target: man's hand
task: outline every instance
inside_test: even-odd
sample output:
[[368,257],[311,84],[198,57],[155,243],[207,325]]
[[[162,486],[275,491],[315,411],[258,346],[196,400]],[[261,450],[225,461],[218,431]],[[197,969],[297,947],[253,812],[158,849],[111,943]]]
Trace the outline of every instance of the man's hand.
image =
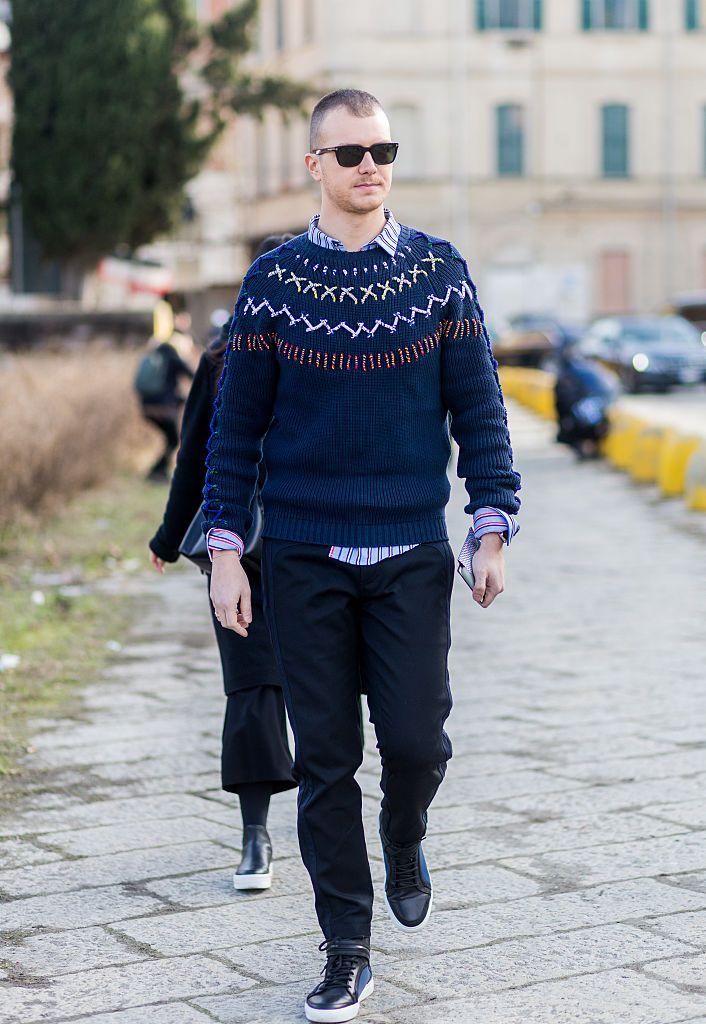
[[150,550],[150,561],[155,570],[159,572],[160,574],[164,574],[165,568],[165,564],[164,560],[158,557],[155,553]]
[[217,619],[223,627],[233,630],[240,636],[248,637],[247,630],[252,621],[250,585],[246,574],[241,565],[238,553],[233,550],[213,551],[210,594]]
[[475,585],[473,589],[473,600],[486,609],[504,589],[504,554],[503,549],[504,543],[501,533],[487,533],[480,538],[480,545],[472,560],[472,566],[475,579]]

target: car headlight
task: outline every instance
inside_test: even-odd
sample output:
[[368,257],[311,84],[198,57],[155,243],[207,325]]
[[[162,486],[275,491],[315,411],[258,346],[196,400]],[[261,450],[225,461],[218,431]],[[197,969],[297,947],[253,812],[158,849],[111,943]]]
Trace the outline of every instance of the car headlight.
[[647,355],[643,353],[638,353],[633,356],[632,363],[633,368],[638,372],[644,372],[649,366],[650,361]]

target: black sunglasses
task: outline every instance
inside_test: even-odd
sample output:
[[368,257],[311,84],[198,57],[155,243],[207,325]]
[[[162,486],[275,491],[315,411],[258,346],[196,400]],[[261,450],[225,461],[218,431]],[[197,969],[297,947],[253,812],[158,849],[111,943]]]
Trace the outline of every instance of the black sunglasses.
[[399,144],[395,142],[376,143],[369,147],[353,144],[346,144],[338,146],[314,150],[314,155],[321,155],[325,153],[334,152],[339,165],[347,168],[356,167],[363,161],[365,154],[369,152],[376,165],[388,165],[394,162],[397,154]]

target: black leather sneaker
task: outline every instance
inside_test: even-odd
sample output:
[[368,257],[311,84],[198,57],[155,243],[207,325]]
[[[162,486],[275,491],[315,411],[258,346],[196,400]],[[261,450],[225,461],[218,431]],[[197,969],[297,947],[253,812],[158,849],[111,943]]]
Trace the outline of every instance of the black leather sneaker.
[[412,932],[420,930],[426,925],[432,909],[432,888],[431,881],[420,842],[405,846],[398,846],[388,840],[381,827],[380,832],[386,873],[385,890],[385,902],[390,916],[394,924],[404,932]]
[[336,1023],[350,1021],[358,1015],[361,1001],[373,992],[374,985],[369,960],[369,939],[364,938],[325,940],[318,948],[325,951],[328,958],[322,972],[324,978],[308,995],[305,1002],[305,1013],[307,1021]]
[[262,890],[270,888],[272,881],[272,847],[269,835],[265,827],[257,825],[246,825],[244,829],[241,861],[233,877],[233,885],[236,890]]

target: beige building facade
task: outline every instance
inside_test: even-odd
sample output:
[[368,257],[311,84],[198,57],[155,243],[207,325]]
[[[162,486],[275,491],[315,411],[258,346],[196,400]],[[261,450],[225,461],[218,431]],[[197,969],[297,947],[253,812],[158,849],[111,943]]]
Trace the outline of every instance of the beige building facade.
[[[259,49],[253,59],[258,69],[310,79],[323,91],[344,86],[362,87],[376,94],[390,115],[393,138],[401,142],[390,203],[399,220],[451,239],[466,254],[491,319],[500,320],[519,311],[551,309],[578,321],[599,313],[661,309],[674,294],[706,287],[706,0],[356,0],[261,0]],[[306,125],[271,112],[262,123],[240,123],[237,130],[238,178],[242,241],[251,246],[271,231],[302,230],[317,205],[317,193],[305,175]]]

